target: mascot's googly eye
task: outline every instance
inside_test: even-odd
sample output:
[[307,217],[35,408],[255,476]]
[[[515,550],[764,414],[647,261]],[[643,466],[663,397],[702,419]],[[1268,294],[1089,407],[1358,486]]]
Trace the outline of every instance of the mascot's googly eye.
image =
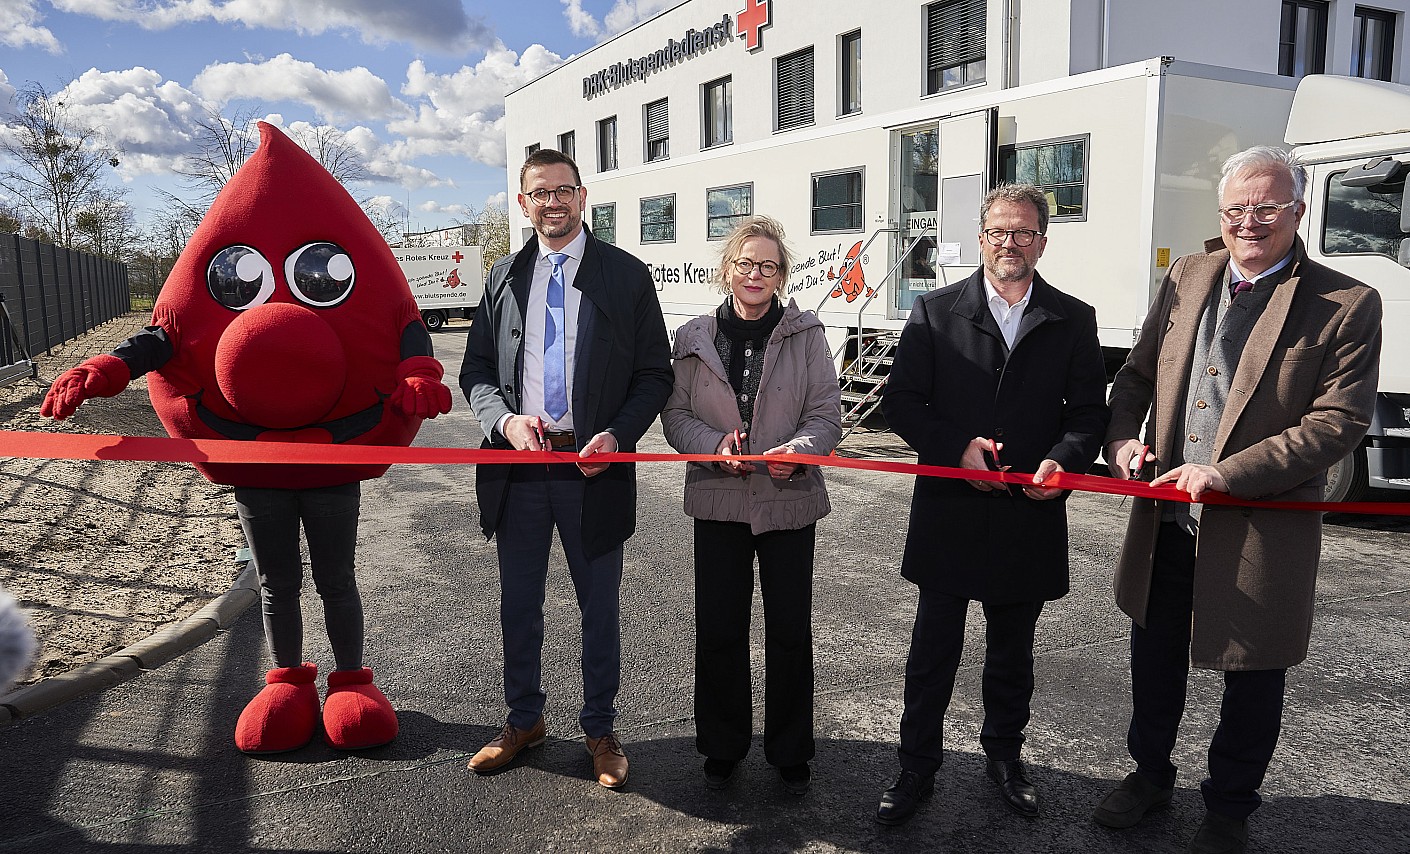
[[305,304],[316,307],[331,307],[343,302],[351,292],[356,277],[351,257],[342,247],[330,242],[314,242],[295,250],[285,261],[285,278],[295,297]]
[[207,270],[207,283],[210,294],[221,305],[237,311],[243,311],[265,303],[274,292],[275,282],[272,266],[256,249],[245,245],[233,245],[220,250],[212,259]]

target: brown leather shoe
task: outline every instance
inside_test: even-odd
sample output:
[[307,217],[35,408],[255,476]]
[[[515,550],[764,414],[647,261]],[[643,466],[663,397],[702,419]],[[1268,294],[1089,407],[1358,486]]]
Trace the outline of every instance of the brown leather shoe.
[[468,763],[468,769],[481,774],[491,773],[507,766],[524,749],[540,746],[545,742],[545,720],[540,716],[533,726],[527,730],[522,730],[506,723],[500,733],[477,752]]
[[600,785],[612,789],[619,788],[627,782],[628,774],[628,761],[620,742],[614,732],[599,738],[586,737],[585,742],[588,751],[593,755],[594,772]]

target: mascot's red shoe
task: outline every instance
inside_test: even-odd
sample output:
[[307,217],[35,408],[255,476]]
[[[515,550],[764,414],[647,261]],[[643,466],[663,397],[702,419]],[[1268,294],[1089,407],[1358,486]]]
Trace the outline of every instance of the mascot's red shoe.
[[339,750],[355,750],[381,746],[393,740],[398,732],[398,720],[390,703],[378,688],[373,685],[373,670],[365,667],[358,670],[341,670],[330,673],[328,679],[329,688],[323,709],[323,721],[326,740],[329,745]]
[[312,739],[319,714],[319,699],[315,682],[317,675],[317,666],[306,661],[302,666],[272,669],[267,672],[265,688],[251,700],[239,716],[235,733],[236,747],[244,753],[261,754],[285,752],[303,747]]

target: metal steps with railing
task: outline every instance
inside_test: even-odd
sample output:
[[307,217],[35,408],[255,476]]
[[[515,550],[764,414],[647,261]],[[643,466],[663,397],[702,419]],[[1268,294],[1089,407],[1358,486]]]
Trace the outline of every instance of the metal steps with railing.
[[[924,230],[904,246],[879,283],[865,295],[856,312],[856,324],[844,343],[844,352],[855,352],[855,356],[843,367],[838,377],[842,395],[842,423],[845,429],[840,444],[878,408],[900,336],[897,330],[864,327],[863,322],[864,311],[883,290],[917,245],[934,231],[933,227]],[[899,228],[893,226],[876,230],[857,254],[854,263],[859,263],[867,248],[882,234],[899,234]],[[821,313],[831,295],[821,301],[814,313]]]

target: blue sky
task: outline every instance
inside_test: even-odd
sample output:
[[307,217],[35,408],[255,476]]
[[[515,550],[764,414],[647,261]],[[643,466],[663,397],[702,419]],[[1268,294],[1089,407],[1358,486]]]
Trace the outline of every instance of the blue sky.
[[16,109],[16,93],[33,82],[62,97],[84,123],[100,128],[122,153],[119,174],[141,223],[158,200],[151,188],[179,189],[170,170],[191,147],[192,120],[207,109],[251,113],[287,128],[331,126],[346,134],[378,180],[354,191],[407,207],[413,231],[450,225],[469,208],[506,200],[506,159],[502,123],[504,94],[619,32],[681,1],[661,0],[175,0],[0,0],[0,115]]

